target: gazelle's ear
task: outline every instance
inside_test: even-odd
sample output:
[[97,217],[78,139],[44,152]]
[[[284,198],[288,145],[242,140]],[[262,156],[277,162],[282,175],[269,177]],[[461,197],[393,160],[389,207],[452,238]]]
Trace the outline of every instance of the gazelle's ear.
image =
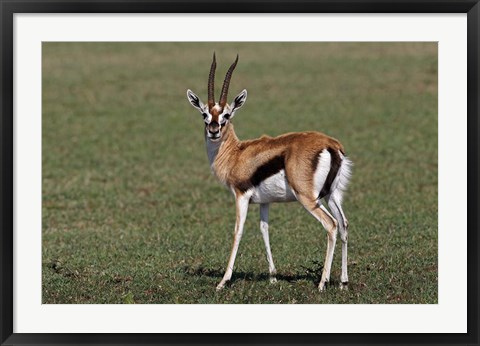
[[231,116],[233,116],[236,110],[237,110],[242,107],[245,102],[247,98],[247,90],[245,89],[235,97],[231,105]]
[[187,91],[187,97],[192,106],[199,110],[201,112],[203,112],[204,104],[200,101],[199,97],[195,94],[189,89]]

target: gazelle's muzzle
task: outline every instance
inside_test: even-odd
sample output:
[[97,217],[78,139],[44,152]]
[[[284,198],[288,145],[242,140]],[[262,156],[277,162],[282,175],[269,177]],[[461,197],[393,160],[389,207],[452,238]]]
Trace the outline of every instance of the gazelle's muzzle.
[[219,139],[221,137],[220,126],[218,122],[214,121],[211,122],[211,123],[207,125],[206,129],[208,138],[212,139],[213,140]]

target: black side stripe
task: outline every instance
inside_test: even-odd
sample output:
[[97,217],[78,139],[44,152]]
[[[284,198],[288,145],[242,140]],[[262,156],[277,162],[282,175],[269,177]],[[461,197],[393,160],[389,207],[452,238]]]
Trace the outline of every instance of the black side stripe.
[[237,187],[243,192],[244,192],[255,186],[259,186],[261,182],[270,177],[274,175],[280,171],[285,168],[284,155],[280,155],[273,158],[259,167],[258,168],[247,181],[241,182]]
[[330,152],[331,158],[330,170],[329,172],[326,179],[321,191],[320,191],[318,199],[320,199],[328,195],[332,192],[331,189],[332,184],[336,177],[340,168],[342,161],[342,160],[339,154],[335,149],[329,148],[328,149],[329,154]]

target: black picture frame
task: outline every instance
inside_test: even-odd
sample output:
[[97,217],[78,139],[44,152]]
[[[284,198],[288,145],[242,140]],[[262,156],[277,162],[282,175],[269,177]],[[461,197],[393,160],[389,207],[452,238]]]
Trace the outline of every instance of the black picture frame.
[[[44,344],[55,345],[92,344],[99,345],[114,344],[119,345],[216,344],[390,344],[425,344],[478,345],[479,311],[479,277],[478,250],[480,246],[478,234],[479,158],[479,116],[480,90],[479,27],[480,7],[479,0],[392,0],[259,0],[237,0],[163,1],[159,0],[89,1],[42,0],[38,1],[26,1],[0,0],[1,31],[1,158],[0,162],[1,200],[0,216],[1,224],[0,240],[1,244],[0,265],[1,275],[0,298],[0,345],[31,345]],[[14,14],[19,13],[206,13],[239,12],[246,13],[467,13],[468,75],[467,82],[468,94],[467,98],[468,126],[467,134],[468,152],[468,278],[467,286],[468,294],[468,332],[464,334],[277,334],[232,334],[222,336],[214,334],[28,334],[13,332],[13,234],[14,230],[13,215],[14,196],[13,191],[14,175],[13,162],[14,156],[13,135],[13,68]]]

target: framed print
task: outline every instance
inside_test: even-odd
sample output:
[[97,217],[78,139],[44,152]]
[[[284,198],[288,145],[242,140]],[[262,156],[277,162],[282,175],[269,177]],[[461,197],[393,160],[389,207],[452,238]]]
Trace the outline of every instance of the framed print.
[[42,344],[278,344],[478,344],[478,161],[479,3],[475,1],[409,2],[367,1],[314,2],[134,2],[2,1],[2,122],[1,345]]

